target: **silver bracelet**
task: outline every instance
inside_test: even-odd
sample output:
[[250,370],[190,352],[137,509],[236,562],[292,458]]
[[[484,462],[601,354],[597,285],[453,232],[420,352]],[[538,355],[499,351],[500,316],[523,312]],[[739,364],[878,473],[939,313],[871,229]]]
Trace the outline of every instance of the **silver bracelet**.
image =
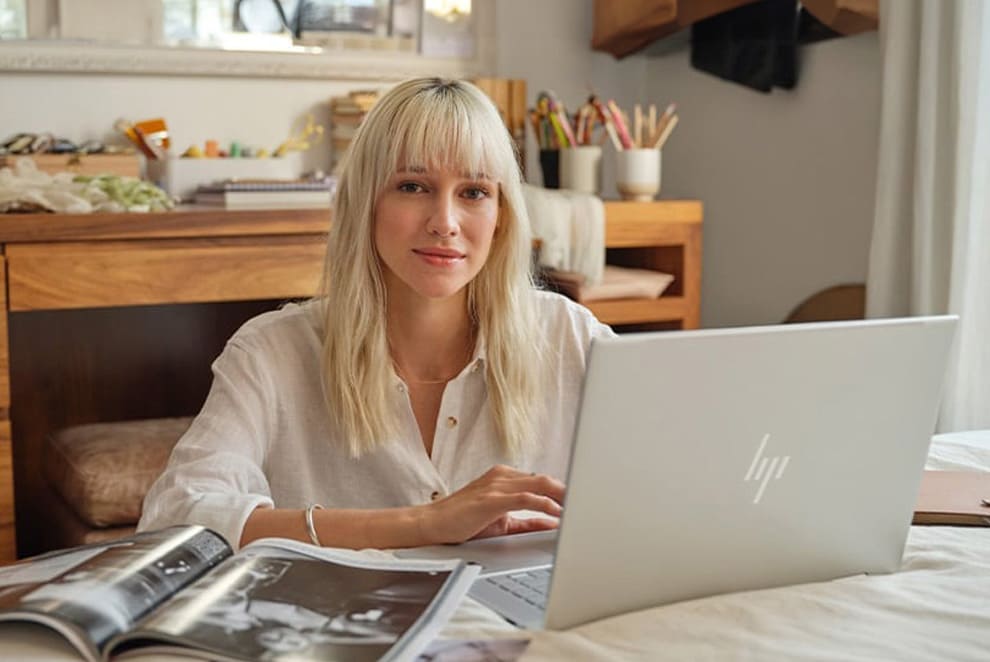
[[314,510],[319,509],[323,509],[323,505],[312,503],[305,510],[305,522],[310,541],[317,546],[322,546],[317,534],[314,523],[313,514]]

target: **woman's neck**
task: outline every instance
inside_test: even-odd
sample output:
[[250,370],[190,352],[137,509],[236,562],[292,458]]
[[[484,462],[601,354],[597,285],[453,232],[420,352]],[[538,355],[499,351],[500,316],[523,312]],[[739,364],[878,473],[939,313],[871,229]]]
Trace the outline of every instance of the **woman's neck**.
[[443,301],[429,300],[397,302],[389,307],[387,314],[387,334],[391,356],[402,378],[407,381],[422,383],[443,383],[456,376],[468,362],[474,349],[475,339],[474,326],[469,317],[465,296],[457,296]]

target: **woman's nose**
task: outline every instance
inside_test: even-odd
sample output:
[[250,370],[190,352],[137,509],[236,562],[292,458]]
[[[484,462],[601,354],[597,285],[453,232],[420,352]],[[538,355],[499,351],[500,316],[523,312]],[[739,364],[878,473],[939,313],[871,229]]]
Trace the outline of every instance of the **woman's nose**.
[[439,194],[436,199],[427,223],[427,231],[432,235],[439,237],[452,237],[458,235],[459,225],[457,219],[457,213],[455,201],[452,195],[444,194]]

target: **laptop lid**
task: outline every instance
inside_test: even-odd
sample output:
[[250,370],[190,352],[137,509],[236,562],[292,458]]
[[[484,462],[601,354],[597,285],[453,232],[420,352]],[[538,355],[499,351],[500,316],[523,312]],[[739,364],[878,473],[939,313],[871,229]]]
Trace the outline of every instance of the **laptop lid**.
[[735,591],[822,580],[865,572],[893,572],[899,565],[931,436],[956,317],[932,317],[628,335],[595,341],[590,354],[568,477],[568,488],[546,611],[546,628],[562,629],[600,618],[670,602]]

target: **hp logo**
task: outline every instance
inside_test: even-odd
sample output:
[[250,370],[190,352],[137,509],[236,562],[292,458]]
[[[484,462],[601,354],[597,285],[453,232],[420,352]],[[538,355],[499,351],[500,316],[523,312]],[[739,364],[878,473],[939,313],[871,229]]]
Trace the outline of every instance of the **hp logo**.
[[772,479],[780,479],[783,475],[791,456],[780,456],[769,458],[763,455],[767,443],[771,435],[767,433],[763,438],[755,454],[744,481],[762,481],[754,499],[753,503],[758,504],[761,500],[768,483]]

